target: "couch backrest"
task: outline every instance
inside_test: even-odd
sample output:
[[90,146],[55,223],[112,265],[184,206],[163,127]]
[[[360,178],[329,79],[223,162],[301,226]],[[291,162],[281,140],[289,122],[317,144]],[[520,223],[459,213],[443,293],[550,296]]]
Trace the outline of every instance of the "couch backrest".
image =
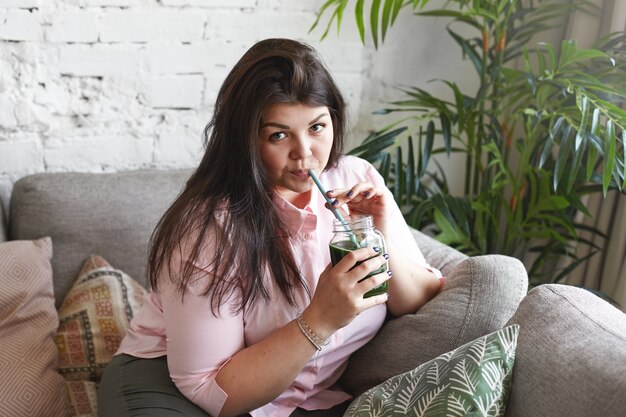
[[89,173],[51,173],[30,175],[17,181],[12,191],[10,206],[9,238],[13,240],[20,239],[34,239],[50,235],[53,241],[53,257],[52,262],[56,303],[58,308],[65,295],[75,280],[84,260],[91,254],[101,255],[115,267],[125,272],[145,285],[147,246],[151,234],[159,219],[181,190],[191,171],[187,170],[146,170],[138,171],[99,174]]
[[4,212],[4,207],[2,203],[2,201],[0,201],[0,244],[8,239],[8,233],[6,225],[6,216]]

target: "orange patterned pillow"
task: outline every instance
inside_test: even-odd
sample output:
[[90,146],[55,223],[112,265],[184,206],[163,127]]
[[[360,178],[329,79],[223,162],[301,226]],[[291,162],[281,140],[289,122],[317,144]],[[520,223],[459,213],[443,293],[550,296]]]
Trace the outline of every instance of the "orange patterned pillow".
[[139,283],[123,272],[114,268],[100,256],[92,255],[84,264],[76,281],[66,296],[59,311],[59,328],[55,339],[59,353],[59,372],[66,380],[99,382],[105,368],[116,351],[128,327],[133,314],[142,304],[147,291]]
[[57,352],[53,339],[58,323],[58,318],[54,303],[51,262],[52,242],[50,238],[43,238],[38,240],[30,241],[23,240],[0,243],[0,416],[23,417],[64,415],[66,407],[66,395],[62,377],[56,372],[57,360]]
[[87,381],[66,381],[65,384],[69,401],[69,410],[66,416],[73,417],[90,417],[97,416],[97,385],[95,382]]

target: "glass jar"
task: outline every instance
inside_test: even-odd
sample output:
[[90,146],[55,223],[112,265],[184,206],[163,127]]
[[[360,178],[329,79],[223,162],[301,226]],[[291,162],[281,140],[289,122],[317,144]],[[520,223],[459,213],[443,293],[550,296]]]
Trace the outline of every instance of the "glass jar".
[[[386,247],[384,239],[382,235],[374,226],[373,217],[368,215],[346,216],[344,222],[335,219],[333,223],[333,235],[329,244],[331,261],[333,267],[348,253],[357,249],[368,247],[377,247],[381,250],[380,254],[386,253]],[[364,298],[386,293],[388,290],[388,284],[386,280],[385,282],[364,294]],[[366,279],[374,275],[387,271],[387,262],[383,266],[367,275],[362,279]],[[363,261],[359,261],[355,266],[359,265]]]

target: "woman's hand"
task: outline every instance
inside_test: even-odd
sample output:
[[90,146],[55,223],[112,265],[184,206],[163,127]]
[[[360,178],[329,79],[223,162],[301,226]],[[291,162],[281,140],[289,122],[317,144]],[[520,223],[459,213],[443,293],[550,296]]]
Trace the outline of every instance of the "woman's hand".
[[394,274],[394,279],[389,283],[388,292],[389,298],[387,305],[389,312],[396,316],[414,312],[438,293],[441,287],[441,281],[431,272],[424,268],[411,253],[411,247],[397,247],[391,236],[404,233],[403,242],[410,242],[416,252],[420,252],[410,235],[408,230],[399,230],[406,225],[399,209],[396,204],[391,193],[386,187],[376,187],[372,182],[360,182],[350,188],[344,189],[337,188],[327,193],[332,200],[331,207],[343,211],[342,206],[346,205],[350,210],[350,214],[363,214],[372,216],[377,229],[384,235],[386,243],[386,250],[390,257],[388,267]]
[[[368,274],[379,269],[387,260],[380,250],[376,251],[372,248],[363,248],[347,253],[333,268],[329,265],[321,275],[311,303],[304,312],[305,319],[320,337],[325,338],[329,337],[337,330],[347,325],[361,312],[376,305],[385,303],[387,299],[387,293],[367,298],[362,298],[365,293],[385,282],[390,276],[386,271],[368,278],[364,279]],[[360,261],[360,265],[355,265]]]
[[387,221],[391,213],[391,204],[388,200],[392,197],[384,189],[378,188],[369,182],[361,182],[347,189],[335,189],[327,192],[328,197],[333,200],[329,208],[341,208],[345,203],[348,207],[351,214],[358,214],[371,215],[377,228],[385,235]]

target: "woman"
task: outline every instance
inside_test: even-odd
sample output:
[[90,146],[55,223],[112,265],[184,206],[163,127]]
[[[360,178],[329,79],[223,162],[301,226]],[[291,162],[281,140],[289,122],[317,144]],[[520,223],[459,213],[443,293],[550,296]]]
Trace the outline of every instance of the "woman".
[[[354,157],[341,157],[346,126],[345,105],[341,94],[313,48],[285,38],[260,41],[248,50],[228,75],[218,94],[213,118],[206,130],[207,143],[203,159],[179,196],[158,224],[151,242],[148,273],[153,292],[133,320],[130,329],[102,380],[99,397],[100,416],[148,415],[196,415],[233,416],[249,413],[253,416],[307,415],[307,410],[323,410],[322,415],[341,415],[351,398],[336,385],[350,354],[369,341],[381,326],[388,312],[396,316],[414,312],[437,293],[441,282],[425,262],[383,180],[369,163]],[[387,254],[371,248],[356,249],[331,268],[328,244],[334,217],[306,171],[313,169],[328,188],[333,207],[350,213],[371,215],[387,242]],[[362,295],[389,279],[389,293],[366,298]],[[388,262],[389,271],[364,277]]]

